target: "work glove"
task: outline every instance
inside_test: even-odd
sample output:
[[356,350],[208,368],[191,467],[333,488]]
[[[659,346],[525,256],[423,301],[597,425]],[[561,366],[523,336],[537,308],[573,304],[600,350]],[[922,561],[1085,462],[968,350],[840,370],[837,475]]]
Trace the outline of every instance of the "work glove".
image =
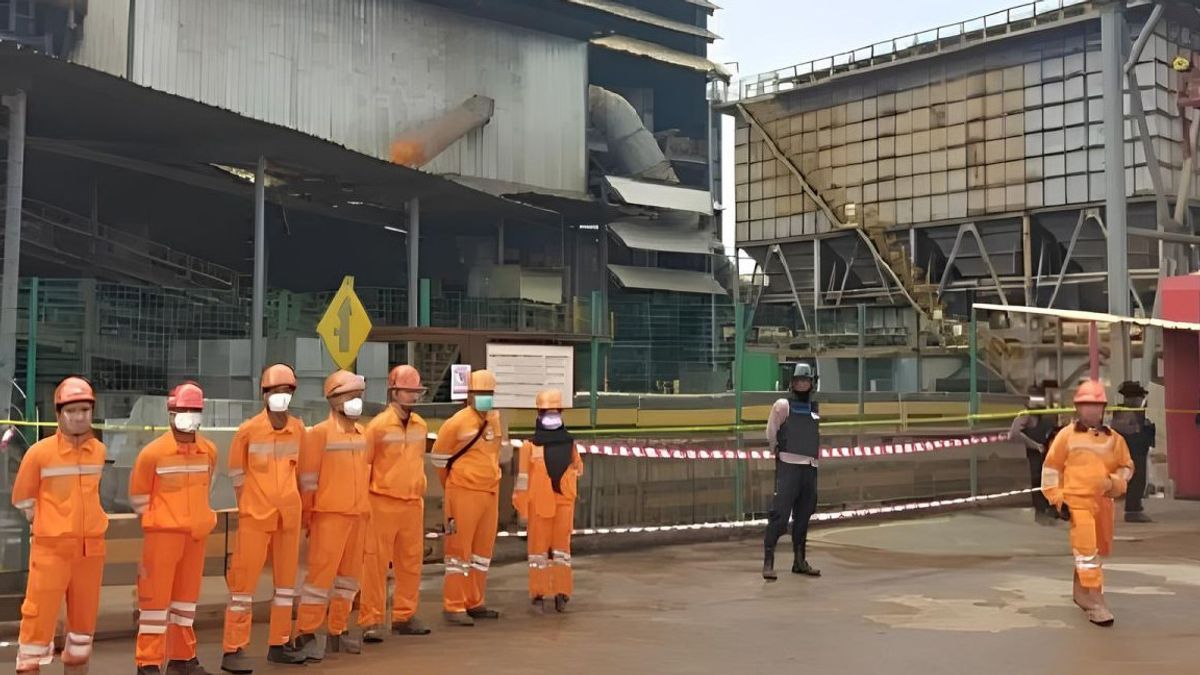
[[1064,502],[1058,506],[1057,510],[1058,518],[1065,521],[1070,521],[1071,519],[1070,507]]

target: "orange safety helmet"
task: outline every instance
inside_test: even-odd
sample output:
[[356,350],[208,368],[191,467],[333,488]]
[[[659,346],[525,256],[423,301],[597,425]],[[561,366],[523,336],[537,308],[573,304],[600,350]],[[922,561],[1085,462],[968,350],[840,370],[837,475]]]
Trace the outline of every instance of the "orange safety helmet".
[[1082,403],[1089,404],[1107,404],[1108,402],[1105,387],[1100,381],[1090,379],[1080,384],[1076,391],[1073,401],[1076,405]]
[[491,371],[485,369],[471,372],[469,381],[468,392],[473,393],[487,393],[494,392],[496,388],[496,379],[494,375]]
[[177,386],[167,395],[167,407],[169,411],[199,411],[204,409],[204,395],[202,389],[197,383],[188,381]]
[[281,386],[288,386],[294,389],[297,387],[297,379],[293,368],[287,364],[277,363],[264,369],[261,376],[261,389],[264,391]]
[[402,390],[422,392],[426,389],[422,384],[420,375],[417,369],[409,365],[400,365],[391,370],[388,377],[388,390],[395,390],[397,389]]
[[324,387],[324,397],[329,398],[346,393],[365,391],[366,386],[364,377],[345,370],[338,370],[332,374],[325,380]]
[[71,376],[62,380],[56,388],[54,395],[54,403],[57,408],[73,403],[84,402],[95,403],[95,395],[91,384],[84,378],[77,376]]
[[536,397],[535,405],[538,410],[563,410],[563,397],[561,391],[557,389],[548,389],[538,393]]

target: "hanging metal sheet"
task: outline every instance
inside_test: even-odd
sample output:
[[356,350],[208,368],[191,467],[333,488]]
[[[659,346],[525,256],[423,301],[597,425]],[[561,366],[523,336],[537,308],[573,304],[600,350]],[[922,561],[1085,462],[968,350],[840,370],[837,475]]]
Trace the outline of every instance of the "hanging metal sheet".
[[723,66],[700,56],[668,48],[662,45],[621,35],[611,35],[591,40],[591,44],[608,50],[626,53],[704,73],[713,73],[727,82],[732,74]]
[[682,228],[640,221],[621,221],[609,224],[609,230],[628,247],[633,249],[692,254],[711,254],[717,243],[710,233],[692,228]]
[[725,295],[726,291],[714,278],[705,273],[683,270],[636,267],[610,264],[608,268],[623,288],[631,289],[671,291],[675,292],[718,295]]
[[711,194],[707,191],[639,181],[632,179],[613,176],[605,176],[605,180],[612,193],[625,203],[631,205],[652,207],[712,215],[713,211]]

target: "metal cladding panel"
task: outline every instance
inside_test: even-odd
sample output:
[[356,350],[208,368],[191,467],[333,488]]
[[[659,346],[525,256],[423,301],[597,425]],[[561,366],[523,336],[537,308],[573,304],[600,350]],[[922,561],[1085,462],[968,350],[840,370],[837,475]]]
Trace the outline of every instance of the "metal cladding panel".
[[125,76],[127,69],[130,0],[89,0],[85,20],[86,28],[70,60],[76,63],[118,76]]
[[[832,231],[833,225],[816,221],[822,212],[791,175],[794,167],[843,221],[869,227],[917,224],[1005,214],[1047,207],[1070,207],[1102,200],[1103,142],[1098,21],[1086,21],[1009,39],[1000,38],[972,50],[881,67],[743,103],[793,167],[777,160],[769,144],[745,122],[739,124],[735,150],[739,245]],[[1182,128],[1173,106],[1177,77],[1168,64],[1180,48],[1174,40],[1190,40],[1175,27],[1164,24],[1148,43],[1137,68],[1150,131],[1167,186],[1176,184],[1182,161]],[[1125,126],[1127,189],[1131,195],[1152,192],[1151,175],[1127,101]],[[771,224],[781,219],[814,225],[783,233]],[[777,176],[790,179],[781,189]]]
[[451,173],[576,192],[586,190],[586,121],[587,43],[473,18],[411,0],[257,0],[160,0],[135,3],[133,81],[333,141],[363,153],[384,158],[398,133],[437,116],[476,94],[495,99],[495,115],[487,125],[466,135],[424,168],[435,173]]

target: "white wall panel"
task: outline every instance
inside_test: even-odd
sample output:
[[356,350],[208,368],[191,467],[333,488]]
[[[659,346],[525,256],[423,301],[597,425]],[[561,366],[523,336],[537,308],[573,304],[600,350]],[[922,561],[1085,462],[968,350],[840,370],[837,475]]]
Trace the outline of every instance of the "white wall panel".
[[152,0],[135,3],[133,80],[141,84],[312,134],[370,155],[387,158],[389,144],[398,132],[431,118],[477,94],[496,99],[495,115],[488,125],[464,137],[425,168],[430,171],[497,179],[549,188],[584,191],[587,51],[585,43],[482,20],[410,0]]

